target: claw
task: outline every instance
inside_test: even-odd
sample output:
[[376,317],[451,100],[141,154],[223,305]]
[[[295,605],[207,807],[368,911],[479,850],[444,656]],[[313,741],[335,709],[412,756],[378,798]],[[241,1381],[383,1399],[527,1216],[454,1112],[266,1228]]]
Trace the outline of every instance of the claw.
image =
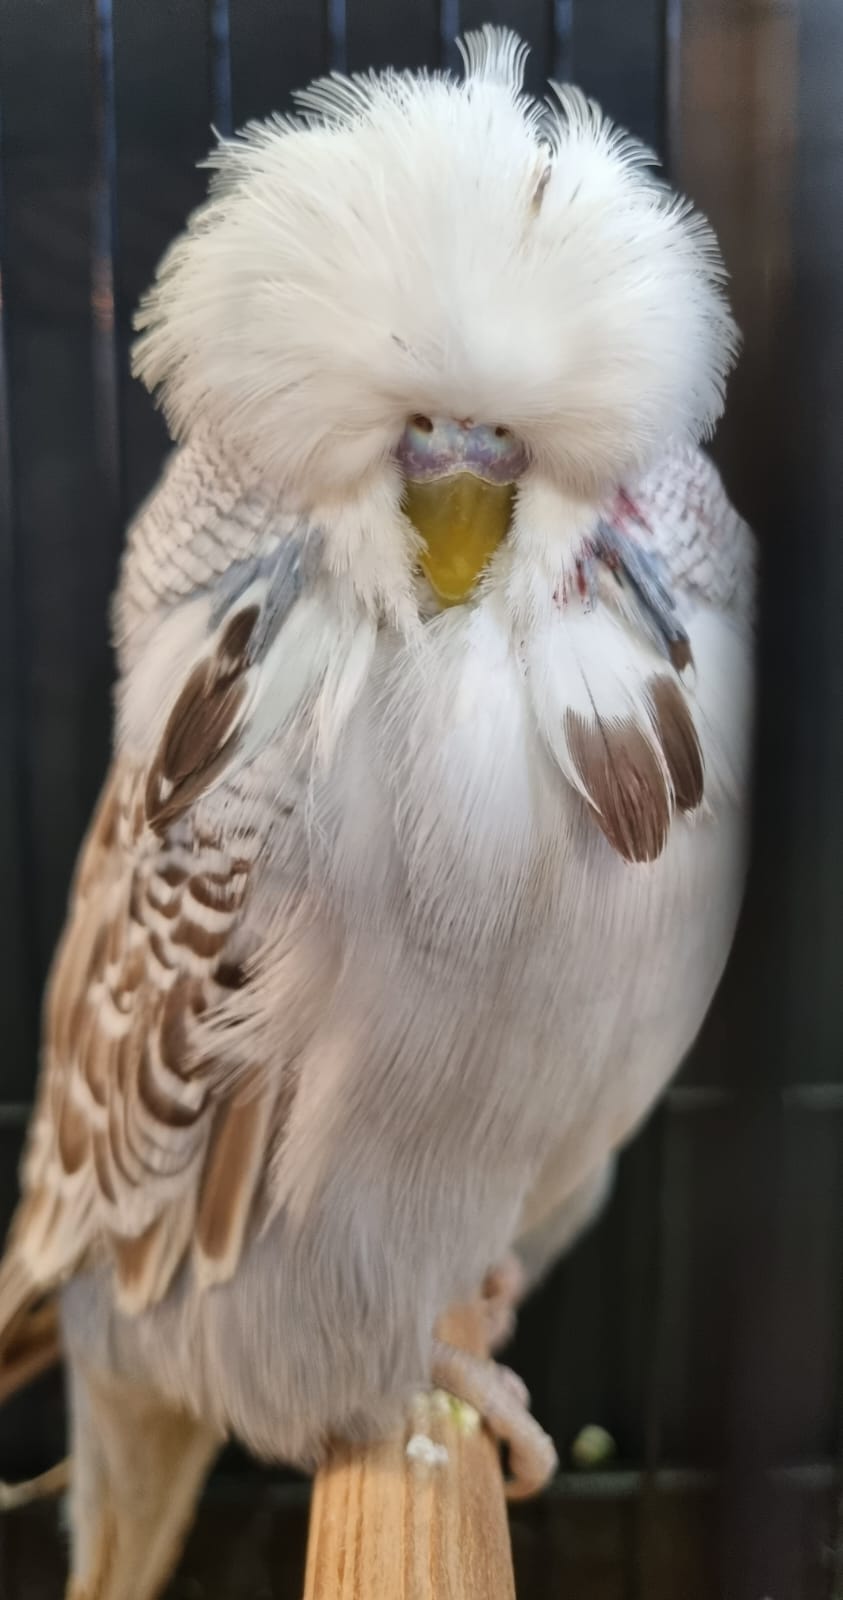
[[436,1340],[433,1353],[433,1380],[440,1387],[476,1409],[495,1438],[508,1447],[511,1476],[506,1485],[507,1498],[512,1499],[524,1498],[539,1491],[551,1477],[557,1465],[557,1455],[552,1441],[528,1411],[526,1390],[515,1374],[496,1364]]

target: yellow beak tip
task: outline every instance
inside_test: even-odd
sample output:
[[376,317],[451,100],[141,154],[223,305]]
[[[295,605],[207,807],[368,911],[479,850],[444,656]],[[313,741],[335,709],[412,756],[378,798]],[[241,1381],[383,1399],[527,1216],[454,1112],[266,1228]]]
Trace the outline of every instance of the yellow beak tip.
[[425,550],[420,557],[420,565],[439,600],[447,606],[462,603],[469,598],[480,576],[506,536],[510,523],[514,493],[513,484],[491,484],[468,473],[462,473],[425,482],[407,481],[404,503],[405,512],[425,543]]

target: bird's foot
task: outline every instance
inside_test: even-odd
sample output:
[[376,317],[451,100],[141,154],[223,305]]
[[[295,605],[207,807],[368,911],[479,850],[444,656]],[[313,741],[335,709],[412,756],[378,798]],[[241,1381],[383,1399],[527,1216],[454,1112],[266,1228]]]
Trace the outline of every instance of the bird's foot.
[[526,1275],[519,1258],[511,1250],[494,1269],[488,1273],[482,1285],[481,1294],[489,1348],[495,1352],[509,1342],[515,1330],[516,1314],[526,1288]]
[[441,1341],[435,1341],[433,1353],[433,1380],[436,1385],[474,1408],[480,1415],[497,1441],[508,1448],[510,1475],[506,1488],[508,1499],[524,1498],[539,1491],[551,1477],[557,1465],[557,1455],[552,1441],[529,1412],[529,1395],[521,1380],[509,1369],[458,1349]]

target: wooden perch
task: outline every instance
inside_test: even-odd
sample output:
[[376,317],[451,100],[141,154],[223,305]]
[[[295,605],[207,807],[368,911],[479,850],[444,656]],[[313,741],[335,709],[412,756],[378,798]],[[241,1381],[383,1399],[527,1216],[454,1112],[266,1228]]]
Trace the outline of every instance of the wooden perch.
[[[514,1600],[515,1594],[503,1483],[497,1447],[481,1426],[467,1427],[458,1409],[435,1395],[421,1397],[403,1432],[388,1442],[365,1448],[338,1447],[315,1479],[310,1522],[304,1600]],[[472,1353],[487,1355],[483,1315],[478,1305],[453,1311],[442,1323],[442,1338]],[[412,1437],[415,1441],[409,1457],[406,1449]]]

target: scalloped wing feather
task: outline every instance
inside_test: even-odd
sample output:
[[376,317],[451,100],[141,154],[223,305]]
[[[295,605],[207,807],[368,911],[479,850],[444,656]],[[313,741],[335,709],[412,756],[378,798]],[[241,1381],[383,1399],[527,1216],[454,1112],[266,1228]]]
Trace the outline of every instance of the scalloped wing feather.
[[[240,582],[224,581],[221,607],[190,601],[207,630],[185,666],[185,643],[197,621],[168,633],[167,619],[151,634],[147,650],[155,656],[168,641],[181,670],[164,707],[137,695],[123,707],[123,741],[81,854],[67,924],[48,991],[40,1091],[23,1170],[24,1196],[12,1229],[12,1250],[32,1285],[47,1286],[64,1278],[92,1253],[110,1252],[122,1308],[136,1312],[161,1297],[189,1255],[201,1287],[231,1275],[259,1202],[269,1134],[285,1084],[259,1060],[232,1070],[225,1056],[225,1029],[212,1025],[233,998],[247,1014],[251,974],[241,952],[249,946],[247,912],[264,838],[279,823],[274,799],[262,814],[248,762],[269,738],[280,739],[303,707],[321,706],[321,720],[335,729],[350,707],[334,657],[347,651],[361,685],[369,655],[364,628],[353,622],[344,635],[327,600],[278,583],[260,564]],[[305,617],[310,649],[301,653],[301,617]]]
[[[136,1310],[162,1295],[189,1245],[196,1209],[209,1206],[208,1190],[219,1186],[219,1171],[205,1160],[213,1124],[226,1109],[218,1088],[219,1065],[201,1051],[201,1018],[221,997],[228,947],[242,915],[254,862],[243,840],[234,851],[187,823],[176,846],[156,837],[141,805],[145,779],[128,765],[118,765],[107,787],[86,848],[47,1003],[42,1087],[24,1172],[25,1195],[14,1229],[14,1244],[38,1282],[58,1281],[93,1249],[112,1247],[119,1296],[126,1309]],[[229,1199],[233,1233],[242,1231],[238,1215],[254,1182],[254,1165],[237,1174],[242,1193]],[[109,837],[115,813],[117,837]]]
[[747,524],[729,500],[716,466],[703,451],[683,446],[666,455],[631,487],[632,510],[640,516],[645,538],[650,540],[676,593],[688,599],[697,599],[743,622],[753,618],[756,592],[757,547]]

